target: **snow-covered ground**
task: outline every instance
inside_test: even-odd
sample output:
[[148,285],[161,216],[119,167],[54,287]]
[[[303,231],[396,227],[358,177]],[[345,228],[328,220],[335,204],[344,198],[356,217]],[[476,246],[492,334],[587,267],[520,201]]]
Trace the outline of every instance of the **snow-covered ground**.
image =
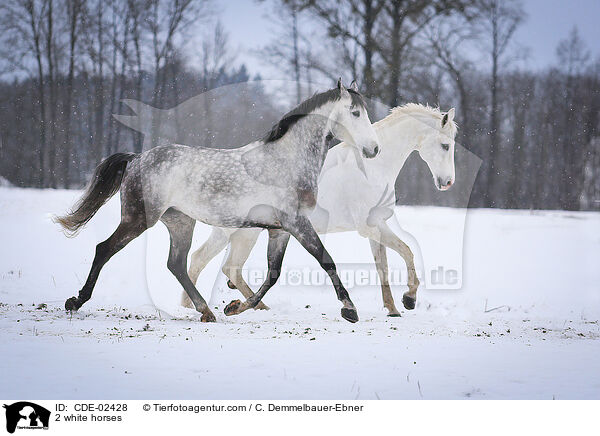
[[[264,299],[271,311],[250,311],[236,317],[224,317],[222,307],[238,294],[215,281],[222,257],[218,256],[202,274],[197,288],[216,307],[218,323],[204,325],[192,311],[176,308],[182,290],[166,269],[167,233],[160,223],[113,258],[103,270],[92,300],[72,316],[63,311],[64,300],[75,294],[84,281],[93,256],[95,244],[111,233],[119,219],[118,198],[111,200],[76,239],[66,239],[48,215],[65,211],[77,197],[78,192],[0,188],[0,381],[0,397],[17,399],[94,398],[308,399],[505,398],[600,398],[600,213],[469,210],[461,211],[438,208],[398,208],[397,221],[418,240],[425,270],[417,308],[397,318],[386,318],[378,285],[350,287],[361,321],[351,325],[339,317],[340,306],[330,285],[276,285]],[[370,260],[369,243],[352,233],[324,237],[325,244],[341,267],[364,267]],[[435,290],[428,271],[438,265],[459,271],[462,289]],[[284,260],[289,271],[318,271],[318,265],[293,243]],[[264,268],[265,242],[262,237],[248,264],[250,271]],[[208,227],[197,226],[195,248],[208,235]],[[391,269],[403,271],[403,263],[397,255],[389,254]],[[403,286],[396,285],[393,292],[400,310]]]

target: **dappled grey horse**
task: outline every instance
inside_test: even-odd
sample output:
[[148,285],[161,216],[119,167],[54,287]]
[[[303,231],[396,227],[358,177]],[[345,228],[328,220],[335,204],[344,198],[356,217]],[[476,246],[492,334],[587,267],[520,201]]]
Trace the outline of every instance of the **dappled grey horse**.
[[284,116],[263,139],[236,149],[214,149],[176,145],[156,147],[141,154],[119,153],[110,156],[100,164],[83,196],[70,212],[55,219],[72,236],[87,223],[104,203],[120,189],[121,195],[121,222],[113,234],[106,240],[97,245],[95,257],[86,282],[77,297],[66,299],[65,308],[70,311],[77,310],[90,299],[101,268],[119,250],[160,220],[167,226],[170,236],[168,267],[183,287],[204,321],[215,321],[215,317],[187,274],[187,257],[196,220],[215,226],[240,228],[257,227],[269,229],[268,260],[270,274],[254,297],[242,304],[226,307],[226,313],[230,315],[254,306],[277,280],[290,233],[316,259],[331,278],[338,298],[343,304],[342,317],[351,322],[359,321],[357,312],[337,273],[336,267],[307,217],[316,204],[317,182],[330,142],[328,138],[335,137],[362,151],[366,158],[376,157],[379,150],[376,135],[371,125],[363,99],[354,86],[347,90],[339,80],[335,88],[312,97]]

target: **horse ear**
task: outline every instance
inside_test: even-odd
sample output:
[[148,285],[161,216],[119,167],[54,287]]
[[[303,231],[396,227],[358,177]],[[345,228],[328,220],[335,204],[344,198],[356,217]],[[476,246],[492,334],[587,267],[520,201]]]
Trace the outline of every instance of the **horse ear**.
[[441,124],[443,128],[448,122],[449,122],[453,121],[455,114],[455,108],[452,108],[443,116]]
[[345,98],[350,95],[349,94],[348,91],[344,86],[342,82],[342,79],[341,76],[338,80],[337,84],[337,88],[339,89],[341,97],[344,98]]
[[350,86],[350,89],[356,92],[358,92],[358,86],[355,80],[353,80]]
[[455,116],[455,108],[451,108],[447,113],[449,122],[450,121],[453,121]]

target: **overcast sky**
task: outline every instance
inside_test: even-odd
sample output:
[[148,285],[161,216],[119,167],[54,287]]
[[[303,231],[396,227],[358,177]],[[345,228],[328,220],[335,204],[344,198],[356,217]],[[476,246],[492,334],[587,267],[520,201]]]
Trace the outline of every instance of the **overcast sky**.
[[[598,20],[600,16],[600,0],[525,0],[524,4],[528,17],[515,36],[515,40],[519,45],[529,48],[530,57],[525,65],[533,69],[543,68],[555,62],[555,50],[559,41],[567,36],[571,28],[575,25],[579,28],[580,34],[592,52],[593,56],[600,56],[600,25]],[[279,73],[267,67],[248,51],[269,43],[272,27],[264,14],[271,7],[271,3],[260,4],[253,0],[236,0],[222,3],[222,12],[221,19],[230,36],[231,45],[239,49],[238,61],[246,63],[253,74],[260,70],[264,78],[282,78]]]

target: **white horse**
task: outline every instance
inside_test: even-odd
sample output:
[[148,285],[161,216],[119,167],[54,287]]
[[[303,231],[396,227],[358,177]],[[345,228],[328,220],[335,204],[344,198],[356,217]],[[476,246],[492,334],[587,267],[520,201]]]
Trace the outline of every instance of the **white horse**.
[[[412,250],[392,232],[386,222],[393,214],[395,181],[408,156],[415,150],[428,165],[433,177],[435,185],[439,190],[448,190],[455,180],[454,152],[457,128],[454,119],[455,111],[452,107],[446,114],[436,109],[413,103],[392,109],[387,118],[373,124],[381,145],[381,153],[377,158],[365,160],[355,159],[353,150],[343,143],[330,150],[324,164],[318,186],[317,206],[309,217],[314,227],[320,234],[349,231],[356,231],[362,236],[369,239],[372,252],[381,281],[383,302],[389,316],[400,316],[395,306],[388,279],[388,269],[386,247],[398,252],[406,263],[408,274],[408,290],[403,296],[403,303],[406,309],[414,309],[419,281],[416,275]],[[213,227],[210,237],[192,256],[189,274],[194,284],[203,269],[227,244],[231,244],[229,254],[222,268],[223,273],[229,278],[228,285],[232,288],[237,287],[246,298],[252,297],[252,291],[244,280],[241,271],[262,229],[237,229]],[[191,307],[191,302],[184,292],[182,302],[185,307]],[[254,308],[267,309],[262,301]]]

